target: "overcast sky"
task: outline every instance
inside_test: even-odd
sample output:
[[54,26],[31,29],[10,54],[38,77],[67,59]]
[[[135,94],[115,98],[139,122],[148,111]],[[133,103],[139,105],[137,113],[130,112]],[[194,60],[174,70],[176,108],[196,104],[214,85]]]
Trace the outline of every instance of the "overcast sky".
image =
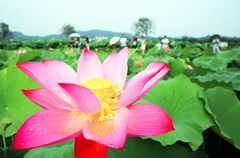
[[74,26],[76,30],[82,31],[96,29],[109,30],[119,32],[126,32],[133,33],[132,29],[133,23],[141,17],[146,17],[155,22],[156,27],[154,36],[161,36],[166,35],[175,37],[185,35],[199,37],[207,35],[217,34],[231,36],[236,36],[240,37],[240,0],[0,0],[0,21],[9,24],[11,31],[19,31],[27,35],[42,35],[42,36],[50,34],[61,33],[61,28],[64,24],[68,23]]

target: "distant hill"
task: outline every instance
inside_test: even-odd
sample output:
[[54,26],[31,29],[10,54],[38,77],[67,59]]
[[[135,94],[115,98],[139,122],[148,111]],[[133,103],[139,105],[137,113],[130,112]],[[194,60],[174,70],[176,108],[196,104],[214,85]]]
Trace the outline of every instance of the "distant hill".
[[[93,29],[95,30],[83,31],[75,31],[78,33],[83,37],[86,37],[93,38],[97,36],[107,36],[105,37],[110,38],[114,36],[119,36],[119,37],[124,33],[128,39],[132,37],[132,34],[124,32],[115,32],[111,31],[101,30]],[[13,31],[13,39],[18,40],[25,40],[42,39],[68,39],[65,35],[61,34],[53,34],[45,36],[32,36],[24,35],[23,33],[19,32]]]
[[127,38],[131,38],[132,36],[132,34],[124,32],[115,32],[111,31],[99,30],[95,29],[97,30],[82,31],[77,31],[77,33],[78,33],[82,36],[87,36],[85,37],[93,38],[97,36],[105,36],[109,38],[114,37],[112,36],[117,36],[121,37],[122,34],[125,34]]
[[[123,33],[127,36],[126,37],[130,39],[131,38],[133,34],[125,32],[117,32],[104,30],[92,29],[93,30],[83,31],[75,31],[81,35],[81,37],[86,37],[93,38],[97,36],[105,36],[108,38],[110,38],[114,36],[119,36],[120,38]],[[59,40],[63,39],[64,40],[69,38],[64,35],[59,33],[60,34],[52,34],[45,36],[32,36],[24,35],[23,33],[15,31],[13,31],[13,38],[11,39],[20,40],[31,40],[36,39],[34,40],[41,39],[55,39]],[[211,35],[206,35],[208,36],[198,37],[185,36],[179,37],[168,37],[170,41],[174,40],[178,40],[186,38],[186,39],[194,41],[194,40],[201,41],[207,41],[207,42],[211,41]],[[223,36],[219,39],[227,41],[230,40],[239,40],[240,37],[233,37]],[[158,37],[153,37],[149,36],[149,38],[158,39],[160,38]]]
[[29,36],[22,34],[24,33],[14,31],[12,32],[13,36],[12,39],[19,40],[29,40],[36,39],[40,39],[43,37],[39,36]]

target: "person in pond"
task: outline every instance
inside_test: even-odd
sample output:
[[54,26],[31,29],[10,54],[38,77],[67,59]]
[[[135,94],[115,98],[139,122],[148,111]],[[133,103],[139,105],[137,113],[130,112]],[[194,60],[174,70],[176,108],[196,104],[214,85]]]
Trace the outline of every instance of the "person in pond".
[[74,50],[72,49],[78,49],[76,50],[80,51],[80,38],[78,37],[72,37],[70,41],[71,52],[72,51]]
[[213,53],[220,52],[220,48],[219,47],[220,41],[218,37],[219,36],[215,36],[212,42],[212,45]]
[[121,49],[125,47],[126,45],[127,47],[127,39],[125,35],[126,34],[122,34],[122,37],[120,39]]
[[169,41],[166,35],[164,35],[164,36],[161,42],[162,42],[162,48],[165,52],[169,52],[169,48],[170,50],[169,45]]
[[86,47],[89,51],[90,49],[89,42],[89,38],[87,36],[85,39],[85,49]]
[[133,36],[131,40],[132,49],[133,48],[137,48],[138,43],[137,40],[136,36]]
[[141,46],[140,47],[140,51],[141,55],[144,55],[145,54],[146,44],[146,40],[144,36],[142,36],[140,42]]

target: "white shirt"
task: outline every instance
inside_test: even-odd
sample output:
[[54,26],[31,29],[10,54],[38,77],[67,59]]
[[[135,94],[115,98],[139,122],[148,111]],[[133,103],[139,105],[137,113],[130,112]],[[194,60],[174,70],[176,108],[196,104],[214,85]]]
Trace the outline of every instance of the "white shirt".
[[212,43],[214,47],[215,46],[219,46],[220,40],[218,39],[213,39]]
[[168,44],[169,44],[169,40],[167,38],[163,38],[162,41],[162,48],[165,49],[169,47]]
[[166,38],[162,39],[162,41],[163,44],[168,44],[169,42],[170,41]]
[[127,38],[125,37],[121,37],[120,42],[122,47],[125,46],[126,46]]

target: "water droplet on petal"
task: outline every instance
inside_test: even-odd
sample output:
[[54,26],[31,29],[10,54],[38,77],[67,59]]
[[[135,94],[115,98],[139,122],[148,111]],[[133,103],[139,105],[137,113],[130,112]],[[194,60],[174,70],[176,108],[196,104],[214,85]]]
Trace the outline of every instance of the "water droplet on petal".
[[22,146],[26,145],[24,143],[20,143],[21,147]]
[[33,131],[33,128],[29,127],[31,128],[28,130]]
[[107,145],[112,148],[114,148],[114,145],[112,144]]

